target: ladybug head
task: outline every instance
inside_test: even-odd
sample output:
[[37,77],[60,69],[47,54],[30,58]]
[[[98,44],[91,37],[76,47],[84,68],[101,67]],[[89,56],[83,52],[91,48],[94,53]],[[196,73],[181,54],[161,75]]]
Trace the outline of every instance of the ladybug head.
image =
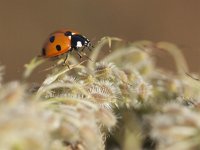
[[94,47],[88,39],[86,39],[85,42],[84,46],[87,47],[87,48],[90,52],[92,49],[93,47],[94,49]]

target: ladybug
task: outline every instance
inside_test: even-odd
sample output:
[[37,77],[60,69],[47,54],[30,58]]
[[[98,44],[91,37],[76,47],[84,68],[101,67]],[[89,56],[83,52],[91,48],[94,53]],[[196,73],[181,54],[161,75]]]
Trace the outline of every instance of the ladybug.
[[[59,30],[50,34],[42,49],[42,57],[50,58],[59,56],[63,54],[66,54],[66,59],[65,57],[64,64],[65,64],[67,60],[69,52],[73,51],[74,49],[78,54],[81,59],[82,57],[81,52],[87,47],[90,51],[92,46],[90,40],[89,40],[84,36],[80,34],[77,32],[66,29],[63,29]],[[79,49],[82,48],[81,50]]]

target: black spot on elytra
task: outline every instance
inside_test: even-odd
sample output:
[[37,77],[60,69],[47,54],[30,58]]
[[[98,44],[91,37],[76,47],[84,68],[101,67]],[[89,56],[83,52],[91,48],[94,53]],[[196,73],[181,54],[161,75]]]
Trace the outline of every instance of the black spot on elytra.
[[59,51],[61,50],[61,46],[60,45],[56,45],[56,50]]
[[55,39],[55,36],[51,36],[49,39],[50,42],[53,43]]
[[43,47],[42,51],[42,55],[45,56],[46,55],[46,51]]
[[72,36],[72,32],[68,31],[64,33],[66,37],[67,36]]

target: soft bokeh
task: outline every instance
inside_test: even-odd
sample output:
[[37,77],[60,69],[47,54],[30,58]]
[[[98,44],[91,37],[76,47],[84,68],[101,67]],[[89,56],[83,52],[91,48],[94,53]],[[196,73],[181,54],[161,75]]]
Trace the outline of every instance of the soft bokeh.
[[[143,40],[146,39],[154,41],[167,41],[172,42],[180,46],[183,50],[192,71],[200,72],[199,66],[200,64],[199,58],[200,54],[200,19],[200,8],[199,10],[200,1],[176,0],[170,1],[150,0],[152,1],[140,0],[123,0],[119,1],[115,0],[103,0],[99,1],[91,0],[60,0],[54,1],[42,0],[20,0],[16,1],[6,0],[1,0],[0,9],[0,53],[0,63],[6,66],[6,74],[5,79],[7,80],[20,78],[23,70],[23,65],[40,53],[41,47],[48,34],[55,30],[65,27],[75,29],[88,36],[88,38],[95,42],[104,36],[116,36],[122,38],[127,41]],[[173,61],[170,56],[163,52],[158,52],[158,59],[159,63],[168,68],[173,70]],[[36,79],[40,77],[40,73],[37,73],[32,77]]]

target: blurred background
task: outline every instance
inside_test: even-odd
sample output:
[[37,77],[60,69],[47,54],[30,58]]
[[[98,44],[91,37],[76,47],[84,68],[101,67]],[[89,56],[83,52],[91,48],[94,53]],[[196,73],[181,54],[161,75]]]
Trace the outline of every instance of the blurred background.
[[[91,0],[31,0],[19,0],[15,1],[7,0],[0,0],[1,3],[0,8],[0,63],[6,66],[6,71],[5,80],[12,80],[21,78],[24,64],[30,61],[35,56],[39,55],[42,46],[49,33],[61,28],[70,28],[75,29],[85,35],[90,39],[95,39],[97,40],[104,36],[116,36],[122,38],[127,41],[145,40],[158,41],[167,41],[175,43],[182,49],[187,60],[191,71],[196,72],[200,72],[200,29],[200,8],[199,10],[200,1],[176,0],[171,1],[151,0],[103,0],[99,1]],[[159,63],[168,68],[169,69],[173,69],[173,62],[169,55],[161,54]],[[36,72],[31,78],[40,78],[40,73]]]

